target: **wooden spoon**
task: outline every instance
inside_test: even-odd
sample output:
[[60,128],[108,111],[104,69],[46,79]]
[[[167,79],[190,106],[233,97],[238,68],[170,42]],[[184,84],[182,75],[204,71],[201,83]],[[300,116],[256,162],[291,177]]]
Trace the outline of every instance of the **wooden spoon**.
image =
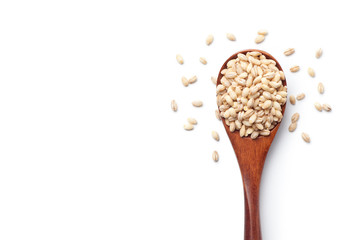
[[[240,137],[239,131],[231,132],[229,128],[226,124],[224,118],[222,118],[223,124],[234,149],[238,162],[243,180],[245,207],[245,221],[244,240],[262,240],[261,234],[259,204],[259,195],[261,176],[266,156],[280,124],[279,122],[271,131],[269,136],[260,136],[254,140],[249,137]],[[266,58],[274,60],[278,69],[282,71],[282,68],[275,58],[268,53],[260,50],[252,49],[247,49],[234,54],[224,63],[219,73],[217,81],[217,85],[219,84],[222,77],[221,71],[227,67],[228,60],[236,59],[238,54],[241,53],[246,54],[247,52],[256,51],[261,53],[266,56]],[[284,115],[286,104],[282,105],[282,114]],[[281,81],[285,87],[286,85],[286,80]]]

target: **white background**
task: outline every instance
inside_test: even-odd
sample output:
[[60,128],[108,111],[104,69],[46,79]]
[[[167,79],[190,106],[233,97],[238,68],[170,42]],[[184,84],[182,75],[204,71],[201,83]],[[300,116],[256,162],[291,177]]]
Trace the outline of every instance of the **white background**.
[[[263,240],[359,239],[360,192],[359,157],[359,41],[357,1],[170,1],[14,1],[0,1],[0,239],[122,239],[127,240],[242,239],[244,219],[242,182],[234,153],[221,123],[214,118],[215,92],[209,76],[216,76],[223,62],[233,53],[246,48],[257,48],[267,51],[277,58],[285,70],[290,94],[306,93],[306,98],[294,106],[288,104],[283,122],[268,155],[263,174],[260,202]],[[293,112],[300,112],[298,128],[293,134],[286,131]],[[187,117],[195,117],[199,123],[192,132],[184,132],[183,127]],[[332,113],[318,113],[312,104],[316,101],[333,106]],[[185,89],[179,80],[184,76],[198,75],[198,82]],[[269,33],[264,42],[256,46],[254,39],[258,29],[267,29]],[[175,98],[180,108],[177,113],[171,111],[169,102]],[[325,93],[321,97],[315,88],[320,80],[325,86]],[[204,107],[196,110],[190,103],[197,99],[204,101]],[[297,50],[294,55],[285,58],[283,51],[291,46]],[[211,33],[216,38],[211,46],[205,46],[205,37]],[[312,143],[306,144],[300,137],[302,131],[309,133]],[[183,54],[186,63],[181,66],[174,60],[177,53]],[[211,161],[212,150],[218,150],[220,157],[218,164]],[[313,80],[305,73],[309,65],[315,69],[316,76]],[[211,130],[219,131],[221,141],[216,143],[211,137]],[[232,43],[224,37],[228,31],[236,35],[237,41]],[[324,53],[321,59],[314,58],[315,50],[323,47]],[[293,74],[288,69],[293,65],[300,65],[300,72]],[[208,65],[200,65],[199,56],[207,57]]]

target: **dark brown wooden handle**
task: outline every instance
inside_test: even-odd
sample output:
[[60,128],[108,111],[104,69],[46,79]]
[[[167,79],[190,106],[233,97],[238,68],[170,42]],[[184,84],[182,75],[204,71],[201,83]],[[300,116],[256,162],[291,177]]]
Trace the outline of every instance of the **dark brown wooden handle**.
[[244,182],[244,192],[245,214],[245,223],[244,236],[244,240],[260,240],[262,239],[261,234],[260,215],[259,208],[259,188],[255,185],[249,182],[246,185]]
[[257,143],[257,147],[249,148],[249,146],[252,142],[248,144],[243,144],[234,149],[237,157],[241,172],[243,183],[244,193],[245,215],[245,219],[244,240],[262,240],[261,231],[260,217],[259,198],[261,177],[263,168],[268,150],[268,148],[263,147],[266,146],[263,142],[267,139],[259,139],[255,140],[249,140]]

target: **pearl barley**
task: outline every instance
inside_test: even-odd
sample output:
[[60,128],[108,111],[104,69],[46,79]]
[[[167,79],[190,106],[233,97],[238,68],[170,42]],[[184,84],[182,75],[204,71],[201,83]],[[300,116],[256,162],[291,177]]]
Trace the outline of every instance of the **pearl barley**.
[[183,57],[179,54],[177,54],[176,57],[177,62],[182,65],[184,62],[184,61]]
[[211,43],[212,43],[214,39],[213,35],[209,34],[211,35],[208,35],[207,39],[206,37],[206,43],[207,45],[211,45]]
[[241,137],[248,137],[255,139],[259,136],[269,136],[271,131],[283,118],[282,111],[282,105],[286,104],[287,91],[287,87],[283,85],[281,79],[285,79],[283,72],[278,69],[274,60],[267,58],[259,52],[253,51],[245,54],[239,53],[236,59],[232,59],[226,63],[226,67],[221,71],[220,82],[216,89],[217,95],[217,101],[221,117],[225,118],[225,122],[231,132],[238,130]]
[[226,37],[227,35],[228,40],[233,41],[237,40],[235,39],[237,38],[233,35],[235,34],[228,33],[227,33]]

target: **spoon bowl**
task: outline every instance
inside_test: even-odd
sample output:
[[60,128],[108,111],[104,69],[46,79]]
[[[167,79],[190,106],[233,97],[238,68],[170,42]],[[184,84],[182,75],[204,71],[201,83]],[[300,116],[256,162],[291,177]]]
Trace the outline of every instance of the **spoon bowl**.
[[[271,130],[269,136],[260,136],[256,139],[252,139],[250,137],[240,137],[239,131],[231,132],[229,126],[226,125],[224,117],[222,121],[228,136],[230,140],[237,158],[241,173],[243,182],[245,210],[245,219],[244,240],[261,240],[260,214],[259,207],[259,195],[261,176],[267,153],[278,130],[280,122]],[[227,59],[220,70],[217,81],[218,86],[222,77],[221,71],[226,68],[229,61],[236,58],[239,53],[245,54],[248,52],[256,51],[261,53],[266,56],[267,59],[273,59],[276,63],[276,67],[281,71],[283,70],[277,60],[267,52],[255,49],[248,49],[236,53]],[[282,107],[282,113],[284,117],[286,103]],[[282,82],[285,87],[286,85],[286,78]]]

